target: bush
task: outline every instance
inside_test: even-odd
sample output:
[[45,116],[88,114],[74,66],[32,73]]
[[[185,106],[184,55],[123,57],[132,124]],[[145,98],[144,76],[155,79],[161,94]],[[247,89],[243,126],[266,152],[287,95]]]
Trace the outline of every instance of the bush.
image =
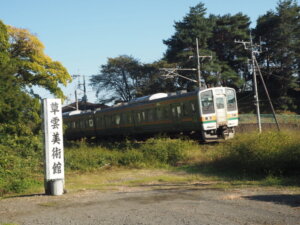
[[157,161],[164,164],[174,165],[181,160],[185,160],[187,147],[186,141],[185,141],[178,139],[156,139],[152,138],[152,139],[147,140],[145,144],[140,147],[141,150],[147,159],[151,161]]
[[81,170],[83,171],[96,169],[107,165],[116,166],[141,167],[157,167],[161,166],[174,165],[185,158],[186,150],[188,146],[185,141],[168,139],[152,138],[142,144],[132,143],[127,140],[125,142],[113,143],[109,146],[109,143],[104,143],[105,147],[88,145],[84,142],[65,149],[65,164],[67,169],[74,170]]
[[280,132],[265,132],[260,134],[254,133],[238,135],[235,139],[229,141],[224,144],[219,146],[213,157],[213,164],[218,167],[238,171],[243,174],[270,175],[283,175],[296,174],[300,172],[300,140],[294,133]]
[[42,166],[40,162],[41,162],[37,154],[33,156],[23,157],[18,149],[14,149],[0,144],[0,196],[1,196],[7,193],[20,193],[24,191],[31,186],[39,181],[34,180],[35,174],[43,172]]

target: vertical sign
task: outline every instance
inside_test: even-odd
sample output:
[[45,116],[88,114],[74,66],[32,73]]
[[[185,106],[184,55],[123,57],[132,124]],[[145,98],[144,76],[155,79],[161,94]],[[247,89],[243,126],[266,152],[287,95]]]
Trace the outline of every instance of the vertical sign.
[[46,173],[45,171],[46,180],[64,179],[64,160],[63,141],[62,118],[61,103],[61,99],[44,99],[43,105],[44,115],[44,120],[45,142],[45,159],[46,167],[45,165]]

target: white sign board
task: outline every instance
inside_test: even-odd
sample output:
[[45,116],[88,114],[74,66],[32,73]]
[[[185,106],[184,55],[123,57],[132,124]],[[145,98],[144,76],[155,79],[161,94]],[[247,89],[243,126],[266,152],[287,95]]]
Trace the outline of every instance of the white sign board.
[[61,99],[44,99],[43,103],[44,119],[45,144],[45,161],[46,165],[45,167],[46,171],[45,176],[46,174],[46,180],[64,179],[64,161],[63,138],[63,131],[62,127],[63,123],[62,118],[62,114]]

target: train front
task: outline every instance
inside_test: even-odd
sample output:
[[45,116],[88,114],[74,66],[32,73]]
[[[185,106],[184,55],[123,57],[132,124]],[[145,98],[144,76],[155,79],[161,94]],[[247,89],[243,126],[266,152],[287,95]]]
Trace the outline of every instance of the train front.
[[226,87],[218,87],[216,88],[211,88],[200,91],[198,98],[200,102],[200,120],[202,123],[202,135],[204,140],[211,138],[220,137],[224,139],[232,138],[235,133],[235,127],[238,126],[238,110],[236,97],[236,93],[234,89]]

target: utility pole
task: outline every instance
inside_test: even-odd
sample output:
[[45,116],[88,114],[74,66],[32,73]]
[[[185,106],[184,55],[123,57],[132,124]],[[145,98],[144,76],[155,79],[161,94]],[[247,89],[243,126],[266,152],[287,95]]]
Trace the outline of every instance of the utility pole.
[[198,80],[198,86],[200,90],[201,87],[201,71],[200,64],[199,49],[198,42],[198,38],[196,38],[196,48],[197,60],[197,64]]
[[[212,56],[200,56],[199,53],[198,38],[196,38],[196,50],[197,58],[197,68],[161,68],[160,70],[167,72],[167,74],[162,75],[163,77],[168,78],[174,78],[175,76],[180,77],[198,84],[199,89],[202,87],[201,82],[201,73],[200,62],[202,58],[208,58],[212,59]],[[197,71],[197,80],[192,79],[179,74],[177,71]],[[190,56],[190,58],[193,58],[195,56]]]
[[[85,75],[83,75],[74,74],[76,75],[72,75],[72,76],[74,79],[79,78],[78,81],[78,83],[76,87],[75,88],[75,94],[76,110],[80,109],[79,108],[78,97],[78,90],[83,91],[83,97],[81,98],[81,102],[84,102],[86,107],[87,99],[86,88]],[[82,76],[83,78],[83,83],[81,83],[80,78]],[[80,87],[83,86],[83,89]]]
[[258,124],[259,132],[260,134],[262,130],[261,123],[260,111],[259,100],[257,84],[257,78],[255,62],[255,53],[260,53],[257,51],[255,51],[252,40],[252,37],[250,36],[251,55],[252,65],[253,73],[253,77],[255,93],[256,108],[257,112],[257,118]]
[[197,61],[197,65],[198,79],[198,83],[199,89],[200,89],[202,85],[201,84],[201,70],[200,66],[202,65],[200,65],[202,57],[203,58],[207,58],[212,59],[212,56],[204,56],[206,55],[200,56],[199,53],[199,49],[198,38],[196,38],[196,47]]
[[255,102],[257,115],[257,120],[259,133],[261,133],[262,128],[261,125],[260,109],[257,82],[257,73],[256,73],[258,70],[263,85],[270,104],[272,111],[277,127],[278,131],[280,130],[279,124],[277,120],[274,108],[271,100],[266,86],[262,75],[258,64],[255,55],[261,53],[261,46],[259,45],[253,44],[252,37],[250,33],[250,42],[235,40],[234,42],[239,44],[243,44],[244,48],[251,51],[251,58],[253,74],[253,83],[255,95],[254,98],[255,98]]
[[255,59],[255,54],[257,54],[260,52],[254,49],[258,46],[255,46],[253,44],[251,34],[250,36],[250,42],[235,40],[234,42],[239,44],[243,44],[245,50],[250,50],[251,52],[251,61],[253,73],[253,79],[254,95],[256,108],[257,116],[257,121],[259,133],[261,133],[262,128],[261,127],[261,120],[260,113],[259,98],[258,93],[256,72]]
[[77,91],[76,89],[75,91],[75,100],[76,106],[76,110],[79,110],[78,102]]
[[84,95],[82,99],[83,102],[87,103],[86,87],[85,77],[83,74],[83,87]]

